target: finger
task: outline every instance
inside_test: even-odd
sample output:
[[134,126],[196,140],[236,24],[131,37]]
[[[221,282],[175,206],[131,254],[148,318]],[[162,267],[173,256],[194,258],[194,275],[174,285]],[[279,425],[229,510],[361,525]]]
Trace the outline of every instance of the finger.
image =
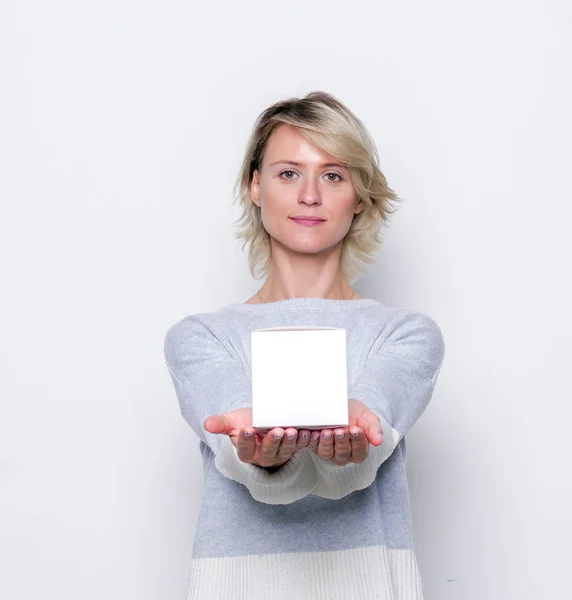
[[360,424],[359,424],[365,433],[369,441],[375,446],[379,446],[382,442],[383,439],[381,423],[379,417],[373,412],[368,410],[368,411]]
[[238,437],[236,446],[238,455],[241,461],[246,462],[251,462],[255,456],[256,450],[256,445],[254,433],[251,427],[241,428]]
[[298,432],[295,428],[286,428],[284,435],[277,454],[280,457],[284,459],[288,458],[294,453],[296,449]]
[[259,448],[259,452],[262,459],[266,461],[270,464],[274,464],[276,461],[277,453],[284,435],[284,429],[280,428],[273,428],[266,434],[262,440]]
[[345,428],[341,429],[336,429],[334,432],[334,454],[333,459],[336,464],[344,465],[348,462],[351,455],[352,449],[350,440]]
[[320,430],[315,430],[311,432],[310,440],[308,444],[308,449],[315,453],[317,453],[319,443],[320,435]]
[[370,444],[362,429],[358,427],[353,427],[350,429],[351,445],[351,450],[350,461],[357,463],[363,462],[367,457],[369,453],[369,448]]
[[221,415],[212,415],[205,420],[203,424],[205,429],[211,433],[220,434],[230,434],[233,428],[231,423],[228,419]]
[[322,459],[328,460],[332,458],[334,454],[334,442],[332,433],[332,429],[323,429],[321,435],[318,447],[317,453]]
[[308,445],[310,441],[310,431],[308,430],[301,430],[298,435],[297,444],[297,450],[300,450],[308,446]]

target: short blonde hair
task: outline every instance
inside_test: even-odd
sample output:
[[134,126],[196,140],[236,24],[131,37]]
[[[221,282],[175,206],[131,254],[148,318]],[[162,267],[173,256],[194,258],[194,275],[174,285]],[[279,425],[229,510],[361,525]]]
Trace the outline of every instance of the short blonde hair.
[[237,239],[243,239],[242,250],[249,243],[248,263],[252,276],[257,279],[267,274],[271,263],[271,250],[270,237],[263,225],[259,207],[252,201],[250,189],[254,171],[260,169],[268,140],[276,128],[282,124],[288,124],[297,128],[309,141],[347,166],[358,199],[364,202],[365,208],[355,216],[351,226],[342,243],[340,267],[342,277],[351,285],[368,266],[375,261],[375,255],[382,244],[381,227],[395,210],[400,199],[388,185],[385,177],[379,167],[379,156],[373,139],[361,121],[345,106],[331,94],[321,91],[312,91],[302,98],[291,98],[275,103],[260,114],[254,125],[234,188],[235,201],[240,203],[243,212],[236,222],[238,226]]

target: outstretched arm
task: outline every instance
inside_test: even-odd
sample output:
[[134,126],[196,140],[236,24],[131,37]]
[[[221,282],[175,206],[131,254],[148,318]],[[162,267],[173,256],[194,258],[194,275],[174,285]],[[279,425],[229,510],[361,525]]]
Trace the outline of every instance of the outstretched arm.
[[231,424],[229,433],[218,434],[217,418],[209,420],[209,430],[205,429],[205,422],[209,417],[222,415],[241,408],[250,409],[252,405],[250,381],[240,360],[213,332],[208,326],[195,316],[189,316],[171,327],[166,335],[164,343],[164,357],[176,391],[182,415],[199,438],[208,446],[215,456],[214,464],[223,475],[246,486],[255,500],[271,504],[284,504],[293,502],[310,493],[317,482],[317,472],[308,452],[296,453],[275,472],[241,460],[230,436],[235,427]]
[[[371,434],[365,432],[371,443],[368,455],[364,461],[340,466],[331,460],[325,460],[315,453],[311,454],[319,473],[319,481],[313,493],[330,498],[340,498],[355,490],[363,489],[374,481],[379,467],[391,455],[398,444],[421,415],[431,399],[437,378],[444,359],[445,346],[443,336],[440,329],[433,319],[421,313],[400,310],[396,317],[379,335],[372,346],[363,370],[349,387],[348,394],[350,401],[357,400],[359,405],[365,405],[363,423],[370,423]],[[382,429],[383,442],[378,445],[374,442],[376,421]]]

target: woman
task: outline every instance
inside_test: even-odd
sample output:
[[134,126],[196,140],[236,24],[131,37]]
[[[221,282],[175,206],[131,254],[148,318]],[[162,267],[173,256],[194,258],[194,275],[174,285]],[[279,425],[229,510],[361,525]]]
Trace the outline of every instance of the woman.
[[[194,542],[188,599],[350,599],[419,600],[423,595],[413,542],[405,460],[405,435],[420,416],[430,400],[444,357],[444,341],[439,326],[427,315],[409,310],[389,308],[375,300],[360,297],[350,286],[381,245],[379,229],[393,211],[397,198],[380,170],[376,146],[361,121],[339,101],[325,92],[313,92],[301,99],[293,98],[272,105],[257,118],[236,185],[243,210],[239,235],[249,246],[249,266],[253,277],[266,276],[265,282],[251,299],[216,311],[187,316],[169,329],[165,341],[165,355],[184,418],[199,437],[204,469],[204,494]],[[250,331],[279,325],[315,325],[347,329],[349,426],[319,431],[274,428],[265,435],[257,434],[251,420]]]

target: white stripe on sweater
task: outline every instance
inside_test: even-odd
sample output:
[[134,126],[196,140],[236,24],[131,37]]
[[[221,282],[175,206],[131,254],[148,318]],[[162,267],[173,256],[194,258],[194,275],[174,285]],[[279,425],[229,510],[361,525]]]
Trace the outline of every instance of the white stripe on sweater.
[[296,552],[216,558],[192,559],[187,600],[397,600],[423,600],[421,580],[414,551],[410,549],[394,549],[383,546],[372,546],[326,552]]

